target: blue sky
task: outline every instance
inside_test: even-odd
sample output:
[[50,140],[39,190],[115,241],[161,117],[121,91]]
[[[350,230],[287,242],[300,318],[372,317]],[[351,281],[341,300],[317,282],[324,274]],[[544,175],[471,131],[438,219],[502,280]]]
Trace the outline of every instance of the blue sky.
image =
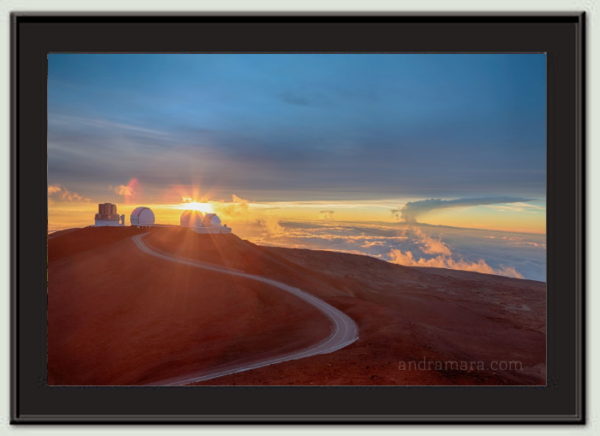
[[69,187],[87,197],[98,199],[106,187],[125,183],[135,176],[151,196],[167,186],[201,184],[224,198],[233,193],[261,201],[327,199],[442,198],[509,196],[545,200],[546,104],[545,55],[537,54],[72,54],[52,54],[48,56],[49,182]]
[[368,255],[399,264],[450,268],[545,280],[546,104],[546,60],[543,54],[51,54],[48,58],[48,135],[49,229],[90,225],[98,202],[114,202],[125,215],[139,205],[151,206],[160,224],[178,224],[181,210],[194,200],[215,211],[241,237],[263,244],[346,251]]

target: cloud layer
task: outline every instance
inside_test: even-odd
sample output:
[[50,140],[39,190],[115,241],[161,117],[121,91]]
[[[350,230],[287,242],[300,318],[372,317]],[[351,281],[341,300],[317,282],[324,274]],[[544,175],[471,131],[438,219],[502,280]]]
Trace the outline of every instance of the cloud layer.
[[531,201],[528,199],[517,197],[500,197],[461,198],[450,200],[434,199],[430,199],[408,202],[405,205],[400,211],[401,216],[404,221],[408,223],[417,223],[419,217],[434,210],[474,206],[513,203],[519,203]]
[[412,234],[413,238],[412,242],[418,245],[424,257],[418,257],[409,249],[403,250],[398,248],[394,248],[388,253],[389,261],[406,266],[416,266],[446,268],[507,276],[517,278],[524,278],[513,266],[504,266],[497,268],[492,267],[482,258],[472,261],[467,261],[460,256],[455,256],[450,247],[439,238],[433,238],[417,227],[411,227],[407,229],[407,233]]
[[546,268],[545,263],[546,250],[545,235],[517,233],[414,224],[394,223],[359,223],[321,220],[312,222],[279,221],[275,216],[249,214],[246,221],[231,221],[235,233],[258,244],[289,247],[339,251],[376,257],[383,260],[408,266],[435,267],[470,271],[545,281]]
[[134,177],[130,179],[126,185],[119,185],[113,188],[114,192],[118,195],[121,196],[123,201],[127,204],[131,203],[136,200],[141,196],[141,187],[138,179]]

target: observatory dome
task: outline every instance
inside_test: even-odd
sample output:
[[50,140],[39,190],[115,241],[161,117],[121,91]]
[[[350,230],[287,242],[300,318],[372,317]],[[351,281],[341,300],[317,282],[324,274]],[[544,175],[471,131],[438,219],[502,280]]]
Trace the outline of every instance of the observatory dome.
[[203,222],[204,226],[209,227],[213,226],[214,227],[221,226],[221,221],[219,217],[215,214],[213,213],[209,213],[205,215]]
[[203,227],[204,213],[196,210],[185,210],[180,217],[180,225],[184,227]]
[[155,219],[154,214],[150,208],[146,207],[136,207],[131,214],[130,219],[131,225],[138,226],[149,226],[154,225]]
[[215,213],[207,213],[205,214],[200,211],[194,210],[184,210],[180,217],[180,225],[183,227],[187,227],[192,229],[197,233],[213,234],[222,233],[231,233],[231,229],[225,225],[222,225],[220,218]]

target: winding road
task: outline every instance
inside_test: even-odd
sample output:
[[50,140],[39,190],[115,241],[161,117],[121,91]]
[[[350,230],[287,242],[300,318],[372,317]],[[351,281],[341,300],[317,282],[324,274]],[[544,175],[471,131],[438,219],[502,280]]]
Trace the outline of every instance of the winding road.
[[323,313],[332,322],[332,330],[326,338],[306,348],[287,353],[238,364],[224,365],[207,372],[184,376],[150,383],[150,385],[166,386],[183,385],[212,379],[228,375],[251,370],[262,367],[321,354],[328,354],[350,345],[358,339],[358,326],[349,316],[322,300],[300,289],[272,279],[204,262],[175,257],[167,253],[161,252],[151,248],[143,242],[143,238],[148,234],[144,233],[132,237],[133,241],[142,252],[167,261],[178,263],[210,271],[226,274],[260,282],[291,294],[313,306]]

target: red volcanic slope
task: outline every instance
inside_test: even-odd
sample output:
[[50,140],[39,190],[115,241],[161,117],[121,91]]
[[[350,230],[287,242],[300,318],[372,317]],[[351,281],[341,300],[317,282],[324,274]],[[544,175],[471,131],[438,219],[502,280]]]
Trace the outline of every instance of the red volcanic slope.
[[243,361],[262,354],[281,353],[305,347],[326,336],[329,331],[328,321],[315,309],[290,295],[249,280],[202,270],[154,258],[139,251],[129,237],[139,232],[131,228],[105,228],[82,229],[49,239],[48,340],[48,367],[50,384],[71,385],[142,384],[212,368],[224,362]]
[[[360,340],[337,352],[284,363],[208,381],[201,384],[545,384],[545,283],[490,275],[440,269],[402,267],[364,256],[322,251],[260,247],[231,235],[201,235],[182,228],[154,228],[144,241],[153,248],[182,257],[214,263],[273,278],[310,292],[349,314],[359,324]],[[88,228],[54,236],[49,241],[49,378],[53,384],[136,384],[177,376],[248,358],[302,348],[326,335],[330,326],[321,314],[293,297],[261,284],[166,262],[138,252],[128,238],[138,231],[131,228]]]

